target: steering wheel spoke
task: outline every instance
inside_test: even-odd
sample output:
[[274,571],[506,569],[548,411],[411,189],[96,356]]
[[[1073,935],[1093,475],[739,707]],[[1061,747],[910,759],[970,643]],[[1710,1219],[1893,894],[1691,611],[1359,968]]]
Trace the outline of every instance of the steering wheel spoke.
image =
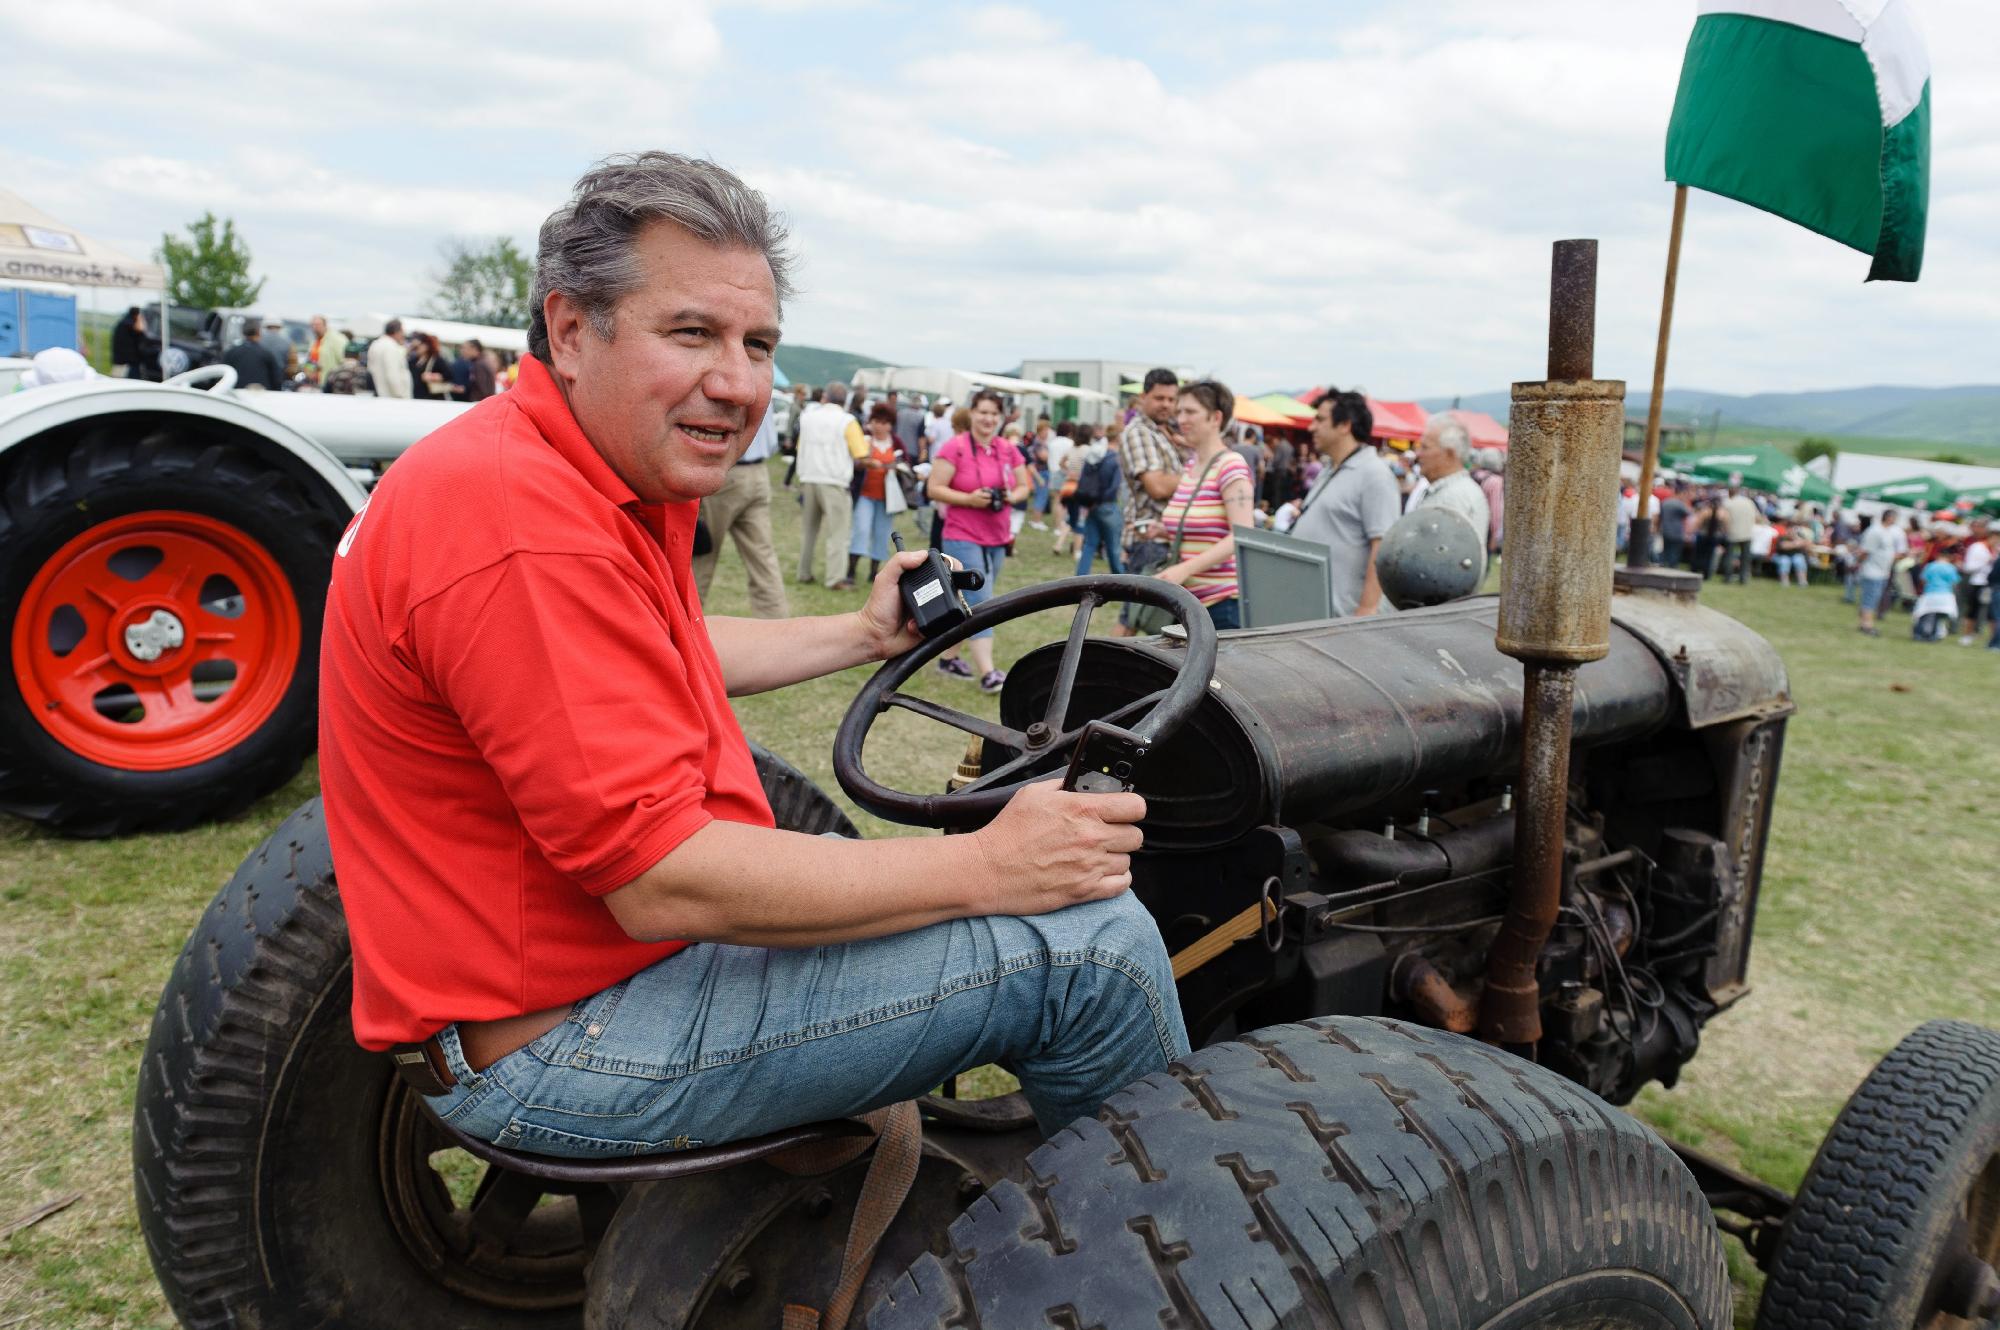
[[1065,725],[1083,648],[1088,635],[1088,628],[1095,611],[1104,601],[1095,591],[1086,591],[1079,602],[1051,690],[1049,703],[1043,722],[1052,730],[1059,730]]
[[1027,747],[1027,738],[1022,732],[927,699],[896,691],[883,700],[884,709],[891,707],[902,708],[988,741],[1013,749]]

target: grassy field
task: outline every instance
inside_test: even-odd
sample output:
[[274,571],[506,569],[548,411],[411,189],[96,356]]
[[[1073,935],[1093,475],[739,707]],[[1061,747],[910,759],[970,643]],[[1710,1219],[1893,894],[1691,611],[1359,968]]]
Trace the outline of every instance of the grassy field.
[[[1923,1018],[1954,1015],[2000,1026],[1990,871],[2000,847],[1994,824],[1992,765],[2000,748],[2000,654],[1912,643],[1901,617],[1877,641],[1858,636],[1836,589],[1782,590],[1769,582],[1745,588],[1711,586],[1706,602],[1762,630],[1786,656],[1800,708],[1790,732],[1753,955],[1753,995],[1713,1025],[1680,1087],[1646,1092],[1638,1111],[1661,1129],[1736,1161],[1781,1187],[1794,1187],[1838,1106],[1876,1058]],[[0,1078],[0,1227],[51,1200],[82,1192],[75,1205],[0,1242],[0,1327],[147,1327],[171,1324],[145,1259],[130,1201],[129,1106],[155,1000],[190,926],[236,863],[317,784],[312,769],[232,823],[180,834],[94,843],[49,838],[27,824],[0,820],[0,1031],[9,1051]],[[863,672],[855,671],[740,704],[744,728],[832,789],[830,737]],[[882,780],[934,789],[953,766],[960,745],[941,729],[900,711],[869,752]],[[1002,579],[1006,589],[1067,571],[1032,530]],[[1066,616],[1046,615],[1002,630],[1001,662],[1060,635]],[[739,613],[746,603],[739,564],[725,552],[711,609]],[[994,700],[930,674],[918,690],[991,715]],[[791,587],[795,613],[852,608],[854,596]],[[776,512],[787,569],[796,550],[796,506],[781,498]],[[867,835],[912,834],[859,814]],[[1744,1326],[1755,1281],[1746,1277]]]

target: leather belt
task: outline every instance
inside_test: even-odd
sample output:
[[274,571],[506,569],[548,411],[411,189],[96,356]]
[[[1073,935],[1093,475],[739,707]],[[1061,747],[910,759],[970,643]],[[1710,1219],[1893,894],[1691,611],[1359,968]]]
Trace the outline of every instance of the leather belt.
[[438,1038],[435,1034],[420,1042],[395,1045],[389,1051],[396,1071],[411,1088],[426,1096],[444,1095],[458,1083],[450,1070]]
[[[459,1023],[458,1030],[461,1051],[469,1068],[476,1074],[560,1025],[572,1008],[565,1005],[493,1020]],[[408,1085],[426,1096],[444,1095],[458,1084],[448,1065],[438,1034],[434,1034],[421,1041],[396,1045],[389,1050],[393,1066]]]

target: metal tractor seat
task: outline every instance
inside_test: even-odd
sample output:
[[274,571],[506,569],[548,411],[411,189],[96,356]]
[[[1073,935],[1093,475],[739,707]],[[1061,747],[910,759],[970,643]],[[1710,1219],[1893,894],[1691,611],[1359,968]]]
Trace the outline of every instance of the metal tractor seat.
[[530,1153],[501,1147],[462,1131],[438,1117],[426,1103],[425,1110],[445,1136],[468,1153],[492,1165],[542,1180],[576,1183],[625,1183],[676,1178],[722,1169],[804,1147],[837,1143],[855,1144],[855,1137],[870,1138],[875,1134],[864,1122],[848,1119],[815,1122],[742,1141],[710,1147],[641,1155],[580,1159]]

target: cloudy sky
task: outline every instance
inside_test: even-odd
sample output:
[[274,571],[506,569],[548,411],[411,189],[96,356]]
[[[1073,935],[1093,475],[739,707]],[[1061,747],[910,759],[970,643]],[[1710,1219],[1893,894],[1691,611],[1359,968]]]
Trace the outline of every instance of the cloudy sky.
[[[656,146],[712,156],[757,184],[790,219],[802,265],[786,338],[911,363],[1004,368],[1026,357],[1097,357],[1190,363],[1252,391],[1333,381],[1389,397],[1478,392],[1542,374],[1549,241],[1595,235],[1601,243],[1598,372],[1648,382],[1672,192],[1661,178],[1662,141],[1693,10],[1692,0],[1130,3],[1011,6],[798,0],[444,6],[213,4],[160,7],[68,0],[0,9],[16,130],[0,148],[0,182],[73,225],[138,254],[207,208],[235,218],[268,282],[260,303],[281,314],[421,311],[444,237],[532,236],[586,163],[609,152]],[[1726,391],[2000,381],[2000,7],[1987,0],[1915,0],[1935,68],[1931,223],[1923,282],[1863,284],[1867,257],[1726,200],[1691,196],[1670,383]]]

